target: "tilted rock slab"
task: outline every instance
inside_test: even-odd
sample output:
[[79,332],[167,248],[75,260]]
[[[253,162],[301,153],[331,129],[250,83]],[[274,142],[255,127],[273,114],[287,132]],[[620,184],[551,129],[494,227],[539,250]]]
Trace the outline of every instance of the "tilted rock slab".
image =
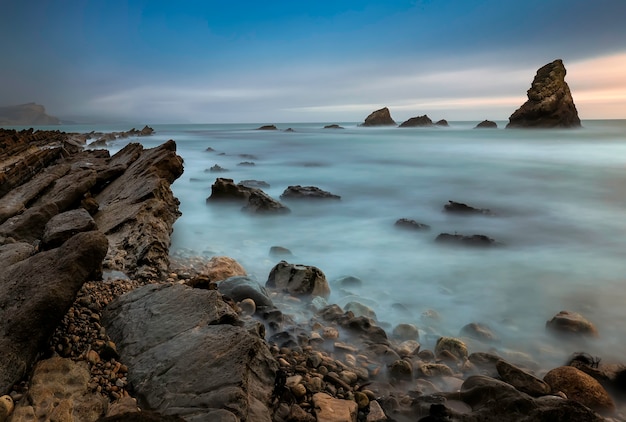
[[59,248],[39,253],[4,268],[0,275],[0,350],[0,393],[7,394],[14,384],[27,374],[38,357],[44,350],[55,329],[74,301],[82,285],[101,271],[102,262],[107,250],[107,239],[101,232],[92,231],[75,235]]
[[274,385],[277,364],[263,339],[242,327],[237,315],[221,298],[216,290],[195,289],[179,284],[145,285],[119,298],[106,307],[103,322],[109,335],[115,341],[122,358],[130,368],[128,377],[143,405],[167,415],[178,415],[189,421],[227,420],[224,415],[230,412],[233,420],[271,422],[271,413],[268,407]]
[[396,125],[396,122],[392,118],[389,109],[386,107],[382,108],[373,112],[366,118],[364,122],[361,126],[387,126]]
[[545,65],[538,70],[530,88],[527,92],[528,100],[510,116],[506,128],[576,128],[582,126],[568,85],[565,81],[566,70],[561,59],[557,59],[551,63]]

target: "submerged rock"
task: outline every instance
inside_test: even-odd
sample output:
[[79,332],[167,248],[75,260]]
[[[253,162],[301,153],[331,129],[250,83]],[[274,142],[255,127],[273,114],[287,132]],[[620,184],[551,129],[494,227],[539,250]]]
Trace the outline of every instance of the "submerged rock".
[[565,80],[566,70],[561,59],[558,59],[538,69],[530,88],[527,92],[528,100],[509,117],[507,128],[579,128],[581,124],[569,87]]
[[391,117],[389,109],[386,107],[381,109],[380,109],[373,112],[366,118],[364,122],[361,126],[388,126],[397,124]]

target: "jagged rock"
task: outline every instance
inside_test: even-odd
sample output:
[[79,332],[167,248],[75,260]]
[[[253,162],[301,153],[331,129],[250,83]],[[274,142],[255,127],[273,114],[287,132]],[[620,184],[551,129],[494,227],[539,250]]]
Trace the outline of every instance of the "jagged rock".
[[83,208],[78,209],[64,212],[53,217],[46,224],[41,244],[41,248],[45,250],[54,248],[59,246],[76,234],[80,232],[85,232],[97,229],[95,222],[89,213]]
[[178,210],[178,200],[173,196],[170,186],[183,172],[182,158],[177,155],[175,142],[171,140],[155,148],[145,150],[139,144],[130,144],[110,159],[112,165],[130,162],[126,171],[106,186],[95,198],[100,205],[99,212],[94,216],[97,226],[109,237],[110,247],[104,264],[106,269],[123,271],[127,274],[141,278],[162,279],[168,274],[170,237],[174,223],[180,214]]
[[561,334],[594,337],[598,337],[598,332],[595,326],[581,315],[577,313],[568,311],[561,311],[550,320],[546,322],[546,328],[554,333]]
[[62,122],[57,118],[46,114],[44,106],[34,103],[29,103],[13,106],[0,106],[0,125],[29,125],[58,125]]
[[91,391],[89,384],[91,376],[87,362],[83,361],[77,362],[67,358],[54,357],[38,362],[34,369],[26,399],[19,402],[11,418],[11,422],[24,422],[37,420],[37,416],[46,415],[47,420],[56,421],[79,421],[92,422],[97,420],[104,415],[108,405],[108,400],[100,394]]
[[416,221],[412,219],[404,218],[400,218],[394,223],[395,227],[402,229],[413,230],[430,230],[430,226]]
[[145,125],[138,134],[138,136],[149,136],[154,134],[154,129],[146,125]]
[[343,127],[337,124],[332,124],[324,126],[324,129],[344,129]]
[[589,375],[571,366],[565,366],[551,369],[544,377],[544,381],[551,387],[553,391],[562,391],[569,399],[574,400],[602,414],[611,414],[615,412],[615,404],[610,396],[597,380]]
[[179,284],[146,285],[118,298],[105,309],[103,323],[109,335],[116,343],[122,360],[133,370],[128,373],[129,382],[148,407],[167,415],[178,415],[189,421],[224,420],[239,420],[271,422],[271,414],[268,408],[278,366],[264,340],[241,326],[236,314],[222,299],[218,291],[194,289]]
[[285,214],[290,212],[290,209],[278,201],[275,200],[264,192],[258,189],[255,189],[250,192],[247,205],[242,208],[242,211],[255,214]]
[[246,202],[250,196],[250,193],[256,188],[247,186],[242,183],[235,184],[233,179],[223,178],[217,178],[211,188],[211,195],[207,198],[206,202],[217,201]]
[[381,109],[380,109],[373,112],[366,118],[364,122],[361,126],[384,126],[395,125],[396,123],[391,117],[389,109],[386,107]]
[[413,117],[402,123],[399,127],[403,128],[408,127],[423,127],[432,126],[433,124],[432,120],[426,115],[421,116]]
[[440,233],[435,240],[435,241],[439,243],[450,245],[470,246],[475,247],[486,247],[499,246],[500,244],[493,239],[485,235],[476,234],[469,236],[458,234]]
[[266,287],[274,288],[287,291],[291,294],[298,296],[320,296],[328,299],[330,293],[330,289],[324,273],[318,267],[294,264],[290,264],[285,261],[281,261],[275,266],[271,270],[266,283]]
[[258,128],[256,129],[258,130],[277,130],[277,127],[274,125],[264,125]]
[[511,128],[578,128],[581,124],[569,87],[565,80],[566,70],[561,59],[557,59],[551,63],[545,65],[538,70],[530,88],[527,92],[528,100],[509,117],[509,122],[506,127]]
[[449,203],[444,205],[444,211],[446,212],[453,213],[461,215],[470,215],[474,214],[489,215],[495,215],[492,211],[488,209],[483,209],[475,208],[466,204],[453,201],[448,201]]
[[58,248],[36,254],[24,260],[5,267],[0,274],[0,320],[4,321],[0,329],[0,348],[3,352],[0,356],[0,393],[7,393],[15,382],[19,381],[30,369],[38,355],[44,351],[51,335],[75,299],[77,293],[85,281],[101,276],[102,262],[107,250],[107,239],[100,231],[78,233]]
[[207,170],[210,172],[228,172],[228,169],[222,167],[217,164],[214,165]]
[[441,119],[434,124],[437,126],[448,127],[449,125],[449,124],[446,119]]
[[331,193],[314,186],[305,186],[296,185],[292,186],[288,186],[280,196],[281,199],[333,199],[338,200],[342,198],[337,195]]
[[488,120],[484,120],[476,125],[475,128],[476,129],[494,129],[498,127],[496,123],[492,121]]

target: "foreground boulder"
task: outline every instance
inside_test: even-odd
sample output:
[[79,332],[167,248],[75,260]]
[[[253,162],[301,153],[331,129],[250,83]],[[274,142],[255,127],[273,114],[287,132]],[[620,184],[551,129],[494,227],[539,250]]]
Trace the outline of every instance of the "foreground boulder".
[[266,287],[274,288],[287,291],[289,293],[296,296],[320,296],[328,299],[330,293],[330,289],[324,273],[316,267],[303,265],[291,264],[285,261],[281,261],[271,270],[266,283]]
[[132,369],[128,377],[143,405],[167,415],[179,415],[188,421],[233,420],[271,422],[269,403],[273,389],[277,364],[263,339],[242,327],[237,315],[223,300],[217,291],[196,289],[176,284],[143,286],[117,299],[106,308],[103,322],[109,335],[115,342],[121,357]]
[[538,70],[530,88],[527,92],[528,100],[510,116],[506,128],[579,128],[581,124],[569,87],[565,80],[566,70],[561,59],[557,59],[551,63],[545,65]]
[[366,118],[364,122],[361,126],[387,126],[396,125],[395,121],[391,117],[389,109],[386,107],[381,109],[380,109],[373,112]]
[[46,350],[46,346],[55,329],[74,301],[84,282],[101,277],[102,261],[107,251],[107,238],[98,230],[77,234],[67,241],[59,248],[39,253],[29,258],[5,267],[0,274],[0,319],[3,323],[0,329],[0,348],[3,352],[0,356],[0,393],[5,393],[29,371],[39,355]]
[[562,391],[568,398],[576,401],[602,414],[611,414],[615,412],[615,404],[610,396],[597,380],[576,368],[569,366],[565,366],[551,369],[544,377],[544,381],[551,387],[553,391]]

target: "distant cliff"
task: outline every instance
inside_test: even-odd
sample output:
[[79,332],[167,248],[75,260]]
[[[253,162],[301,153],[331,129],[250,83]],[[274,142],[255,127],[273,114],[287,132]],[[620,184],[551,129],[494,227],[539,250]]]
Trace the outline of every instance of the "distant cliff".
[[57,118],[46,114],[44,106],[34,103],[28,103],[26,104],[11,106],[0,106],[0,125],[56,125],[60,124],[60,120]]

